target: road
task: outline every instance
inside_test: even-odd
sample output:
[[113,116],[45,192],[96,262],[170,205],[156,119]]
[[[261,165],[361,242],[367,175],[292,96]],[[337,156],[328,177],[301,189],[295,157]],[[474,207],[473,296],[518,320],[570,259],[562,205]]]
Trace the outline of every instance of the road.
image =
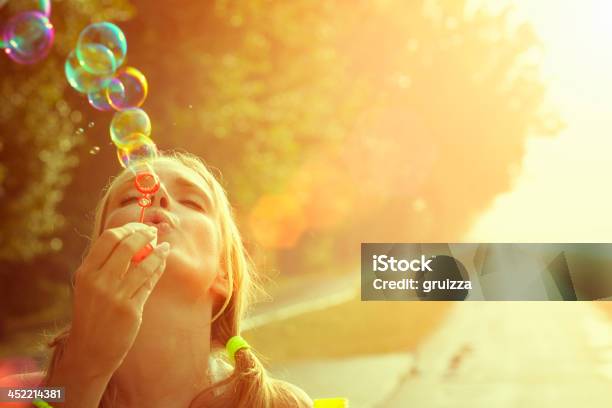
[[427,408],[440,407],[499,408],[542,407],[612,407],[612,324],[592,302],[467,302],[458,304],[443,327],[415,356],[413,367],[403,373],[395,389],[375,406],[388,408],[411,407]]

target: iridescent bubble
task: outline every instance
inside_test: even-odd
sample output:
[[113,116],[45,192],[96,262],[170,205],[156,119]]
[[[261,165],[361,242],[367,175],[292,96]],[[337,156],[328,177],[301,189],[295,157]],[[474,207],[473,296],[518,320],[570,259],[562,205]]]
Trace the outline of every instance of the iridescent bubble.
[[132,67],[128,67],[118,72],[108,86],[108,98],[111,104],[115,109],[119,110],[141,106],[147,96],[148,90],[148,84],[145,76],[138,70]]
[[65,64],[65,75],[70,85],[79,92],[84,93],[89,93],[101,90],[102,89],[109,84],[111,78],[108,76],[95,75],[88,72],[81,66],[76,56],[76,52],[73,50],[68,57]]
[[35,63],[43,58],[48,54],[54,39],[55,32],[53,26],[45,15],[37,11],[29,11],[20,13],[11,18],[4,29],[3,40],[6,54],[14,61],[23,64]]
[[95,155],[99,153],[100,149],[100,147],[98,146],[94,146],[90,149],[89,153],[92,155]]
[[113,109],[108,100],[107,92],[107,88],[103,88],[93,92],[88,93],[88,101],[91,106],[98,110],[103,111],[109,111]]
[[149,117],[145,111],[139,108],[129,108],[115,113],[110,125],[110,131],[111,139],[118,147],[122,148],[130,141],[134,134],[142,134],[147,137],[149,137],[151,133],[151,122]]
[[95,75],[101,75],[110,76],[114,73],[116,68],[114,55],[111,50],[104,46],[99,44],[88,44],[81,46],[80,50],[77,47],[77,57],[82,67],[88,72]]
[[77,42],[76,53],[78,60],[85,70],[93,74],[102,75],[112,75],[115,71],[124,61],[127,50],[127,42],[123,33],[119,27],[112,23],[106,22],[92,24],[86,27],[81,33]]
[[51,1],[49,0],[39,0],[39,7],[42,13],[49,17],[51,13]]
[[122,167],[128,167],[144,160],[152,159],[158,156],[158,149],[154,142],[148,137],[142,134],[136,133],[129,136],[126,144],[122,147],[117,147],[117,156]]

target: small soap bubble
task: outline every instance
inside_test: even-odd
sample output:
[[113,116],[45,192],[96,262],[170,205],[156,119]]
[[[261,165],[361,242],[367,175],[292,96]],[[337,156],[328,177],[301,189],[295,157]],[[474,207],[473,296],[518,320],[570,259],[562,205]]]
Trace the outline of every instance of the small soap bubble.
[[91,128],[93,128],[95,125],[96,124],[92,121],[88,123],[88,127]]
[[149,117],[145,111],[139,108],[130,108],[115,113],[110,125],[110,130],[111,140],[120,148],[127,144],[133,134],[142,134],[148,138],[151,134],[151,122]]
[[95,75],[90,73],[83,68],[76,57],[76,53],[73,49],[66,60],[65,67],[65,75],[70,85],[79,92],[84,93],[89,93],[101,90],[102,89],[109,84],[111,78],[108,76]]
[[119,27],[112,23],[108,22],[90,24],[81,33],[78,40],[76,50],[76,55],[81,65],[87,72],[97,75],[112,75],[115,71],[124,61],[127,50],[127,42],[123,33]]
[[4,29],[3,36],[3,40],[6,54],[15,62],[23,64],[31,64],[39,61],[48,54],[54,39],[55,32],[53,26],[47,17],[43,13],[36,11],[29,11],[17,14],[8,21]]
[[117,156],[121,166],[125,168],[143,160],[153,159],[158,156],[158,150],[154,142],[146,136],[142,134],[135,133],[130,136],[124,146],[117,149]]
[[132,67],[128,67],[118,72],[108,86],[108,99],[110,103],[116,110],[120,110],[128,108],[140,107],[146,98],[148,91],[148,84],[145,76],[138,70]]
[[100,147],[98,146],[94,146],[90,149],[89,153],[92,155],[95,155],[99,153],[100,151]]
[[82,128],[78,128],[75,133],[75,134],[80,135],[82,135],[84,133],[84,129]]
[[113,109],[108,100],[106,87],[102,89],[98,90],[87,94],[89,104],[96,109],[102,111],[109,111],[113,110]]

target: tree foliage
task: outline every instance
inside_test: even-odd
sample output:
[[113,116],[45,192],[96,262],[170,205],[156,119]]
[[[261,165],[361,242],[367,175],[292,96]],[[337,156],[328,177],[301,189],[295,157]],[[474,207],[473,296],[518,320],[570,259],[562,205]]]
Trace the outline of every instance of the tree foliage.
[[[2,202],[0,209],[0,258],[12,273],[49,274],[65,279],[80,261],[92,221],[91,212],[107,179],[120,169],[107,133],[111,114],[95,111],[65,83],[62,64],[82,28],[92,21],[110,20],[119,24],[128,38],[127,64],[139,68],[148,77],[150,94],[143,107],[153,119],[153,138],[162,149],[177,148],[195,152],[220,171],[248,241],[257,244],[249,227],[249,214],[262,196],[287,193],[300,198],[299,210],[307,228],[293,249],[273,252],[280,268],[303,270],[338,267],[343,261],[354,262],[361,241],[455,240],[498,194],[509,189],[521,163],[528,134],[553,134],[561,128],[557,117],[546,112],[545,89],[538,76],[538,41],[530,25],[510,26],[511,9],[494,16],[482,11],[466,15],[466,0],[415,1],[387,0],[344,2],[241,0],[147,2],[139,0],[73,1],[54,2],[52,20],[58,33],[52,54],[43,62],[28,68],[1,60],[0,121],[2,128],[0,179]],[[15,11],[13,5],[2,10],[3,18]],[[102,148],[97,155],[87,154],[94,145]]]

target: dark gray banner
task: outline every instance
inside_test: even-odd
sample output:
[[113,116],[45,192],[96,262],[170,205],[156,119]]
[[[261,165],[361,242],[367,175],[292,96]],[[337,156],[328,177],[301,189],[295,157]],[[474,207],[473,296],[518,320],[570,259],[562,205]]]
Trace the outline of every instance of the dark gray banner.
[[361,300],[590,300],[612,300],[612,244],[608,243],[385,243],[361,243]]

